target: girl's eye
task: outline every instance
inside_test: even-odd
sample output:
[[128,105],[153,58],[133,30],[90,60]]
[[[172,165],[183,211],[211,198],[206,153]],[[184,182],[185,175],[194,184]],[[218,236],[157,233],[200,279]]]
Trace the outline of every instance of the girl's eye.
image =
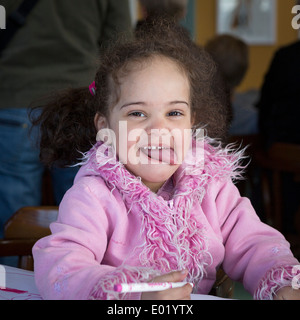
[[129,116],[140,117],[145,117],[145,116],[142,112],[136,111],[135,112],[131,112],[129,115]]
[[184,115],[179,111],[171,111],[171,113],[170,111],[168,115],[171,116],[179,116]]

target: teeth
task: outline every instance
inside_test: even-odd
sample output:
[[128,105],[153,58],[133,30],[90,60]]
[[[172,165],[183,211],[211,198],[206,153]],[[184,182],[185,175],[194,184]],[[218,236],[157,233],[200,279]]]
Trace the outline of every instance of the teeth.
[[145,150],[157,150],[168,149],[166,147],[154,146],[147,146],[142,148]]

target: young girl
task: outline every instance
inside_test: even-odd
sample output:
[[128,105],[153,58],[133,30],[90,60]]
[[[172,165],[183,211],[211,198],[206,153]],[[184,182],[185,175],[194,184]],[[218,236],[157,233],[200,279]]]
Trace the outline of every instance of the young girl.
[[[185,281],[194,283],[193,293],[208,294],[215,280],[217,271],[221,265],[230,278],[242,281],[246,289],[258,299],[286,298],[300,298],[300,291],[294,289],[299,271],[298,262],[290,252],[288,244],[280,233],[260,221],[247,199],[241,197],[231,180],[239,176],[239,159],[243,154],[222,147],[216,138],[224,137],[230,115],[227,96],[216,68],[210,57],[200,49],[176,26],[157,24],[130,42],[118,42],[102,57],[95,81],[90,87],[70,90],[48,104],[37,121],[41,126],[42,159],[46,163],[73,164],[77,161],[82,165],[73,186],[66,194],[60,205],[58,220],[51,225],[52,235],[38,241],[33,250],[37,285],[44,299],[189,299],[192,291],[191,285],[150,293],[115,293],[114,284],[171,281],[178,282]],[[201,135],[199,128],[205,128],[205,136]]]

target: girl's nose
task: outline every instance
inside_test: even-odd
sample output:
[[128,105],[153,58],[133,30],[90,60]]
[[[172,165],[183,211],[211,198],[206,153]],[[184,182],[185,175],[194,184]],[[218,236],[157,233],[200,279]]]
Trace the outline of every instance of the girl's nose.
[[167,146],[172,144],[173,143],[172,132],[168,122],[168,120],[164,115],[156,114],[156,115],[150,118],[146,130],[148,138],[148,143],[155,144],[162,144]]
[[164,131],[164,129],[168,130],[167,126],[167,122],[165,118],[163,116],[159,115],[155,115],[150,119],[147,127],[147,133],[149,133],[152,131]]

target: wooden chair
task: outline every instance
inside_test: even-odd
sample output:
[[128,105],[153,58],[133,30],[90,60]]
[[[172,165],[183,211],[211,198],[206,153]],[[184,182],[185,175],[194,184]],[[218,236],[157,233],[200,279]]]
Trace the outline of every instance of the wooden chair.
[[282,201],[283,203],[282,194],[282,175],[285,173],[289,173],[293,175],[295,181],[300,181],[300,145],[284,143],[276,143],[266,152],[261,151],[256,153],[254,159],[258,166],[262,168],[261,178],[264,208],[266,216],[266,221],[278,230],[282,231],[283,224]]
[[27,270],[33,270],[33,265],[32,248],[37,240],[50,234],[49,224],[57,219],[58,211],[58,207],[54,206],[41,206],[39,207],[24,207],[18,210],[6,223],[4,227],[4,238],[0,242],[0,256],[19,256],[18,267]]

